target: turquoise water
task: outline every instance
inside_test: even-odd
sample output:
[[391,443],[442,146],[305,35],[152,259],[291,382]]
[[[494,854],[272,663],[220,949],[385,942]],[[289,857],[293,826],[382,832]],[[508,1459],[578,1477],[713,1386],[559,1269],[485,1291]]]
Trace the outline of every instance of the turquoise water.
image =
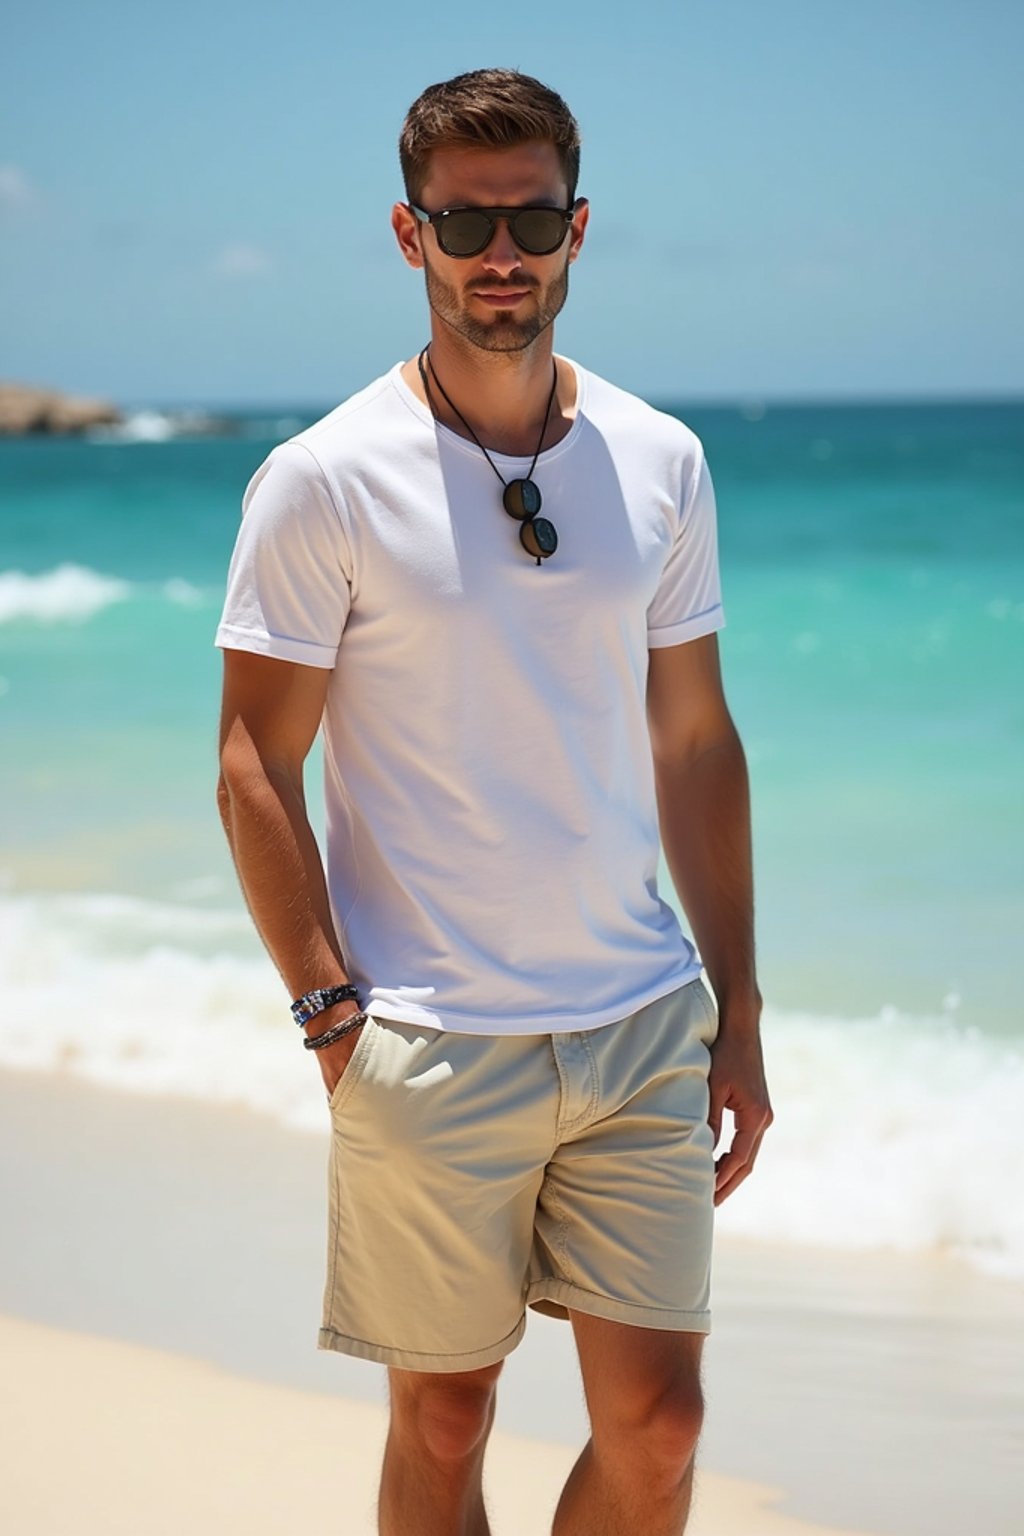
[[[727,689],[751,761],[765,1050],[777,1119],[742,1199],[721,1208],[723,1229],[779,1241],[953,1250],[998,1273],[1024,1275],[1024,1132],[1019,1113],[1024,1077],[1024,404],[682,410],[704,440],[718,492],[727,627],[721,638]],[[247,1104],[296,1126],[323,1130],[322,1090],[282,1017],[284,993],[252,934],[213,808],[220,661],[212,642],[244,484],[271,446],[318,412],[290,412],[271,419],[239,418],[237,437],[149,442],[0,441],[0,1064],[43,1070],[73,1070],[130,1092],[175,1092]]]
[[757,423],[715,414],[698,423],[717,473],[729,629],[722,639],[730,696],[752,759],[759,875],[759,927],[766,977],[788,1004],[862,1010],[889,1004],[930,1013],[957,997],[965,1018],[986,1030],[1024,1030],[1024,978],[1019,941],[1024,913],[1024,407],[949,405],[774,411]]
[[[1024,929],[1024,668],[1024,408],[1021,404],[681,410],[705,441],[718,492],[727,622],[722,644],[729,696],[750,755],[755,805],[760,940],[765,987],[785,1006],[862,1011],[890,1005],[930,1014],[957,996],[965,1016],[985,1030],[1024,1028],[1019,935]],[[0,444],[0,636],[3,864],[16,889],[93,890],[165,897],[184,883],[235,899],[211,803],[219,661],[210,644],[244,483],[271,445],[313,411],[243,422],[239,438],[116,443],[32,440]]]

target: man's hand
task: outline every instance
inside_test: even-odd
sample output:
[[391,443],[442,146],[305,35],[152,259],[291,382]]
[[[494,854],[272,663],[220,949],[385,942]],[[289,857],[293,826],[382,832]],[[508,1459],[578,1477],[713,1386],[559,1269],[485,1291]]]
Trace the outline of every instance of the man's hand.
[[734,1132],[730,1148],[716,1162],[714,1205],[719,1206],[751,1172],[765,1131],[773,1121],[765,1075],[760,1037],[756,1027],[731,1030],[724,1024],[711,1048],[709,1121],[717,1148],[721,1133],[723,1111],[728,1108],[734,1116]]

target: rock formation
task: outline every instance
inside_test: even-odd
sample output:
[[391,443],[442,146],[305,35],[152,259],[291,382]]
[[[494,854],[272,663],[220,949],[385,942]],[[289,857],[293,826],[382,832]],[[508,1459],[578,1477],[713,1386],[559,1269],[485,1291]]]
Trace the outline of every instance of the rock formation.
[[12,383],[0,383],[0,436],[39,434],[77,434],[97,425],[113,425],[122,422],[120,410],[108,402],[65,395],[57,391]]

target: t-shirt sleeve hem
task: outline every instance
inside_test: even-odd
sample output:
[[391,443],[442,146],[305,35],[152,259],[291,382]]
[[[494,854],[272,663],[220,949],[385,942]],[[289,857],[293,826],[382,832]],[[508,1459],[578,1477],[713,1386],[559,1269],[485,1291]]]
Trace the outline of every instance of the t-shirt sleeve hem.
[[334,669],[337,657],[337,649],[312,642],[245,629],[229,624],[221,624],[216,631],[215,644],[220,649],[240,650],[328,670]]
[[724,628],[725,622],[723,606],[719,603],[708,609],[675,623],[648,630],[647,641],[649,649],[664,648],[683,643],[715,632]]

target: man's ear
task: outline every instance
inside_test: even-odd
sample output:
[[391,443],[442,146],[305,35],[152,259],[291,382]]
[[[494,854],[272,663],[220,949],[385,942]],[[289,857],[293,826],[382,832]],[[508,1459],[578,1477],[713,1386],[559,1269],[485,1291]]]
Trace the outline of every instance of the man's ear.
[[404,203],[396,203],[392,210],[391,223],[402,256],[410,267],[420,269],[425,265],[421,244],[420,222]]
[[576,260],[582,246],[589,217],[589,204],[586,198],[576,199],[575,209],[571,227],[571,239],[568,257],[569,263]]

